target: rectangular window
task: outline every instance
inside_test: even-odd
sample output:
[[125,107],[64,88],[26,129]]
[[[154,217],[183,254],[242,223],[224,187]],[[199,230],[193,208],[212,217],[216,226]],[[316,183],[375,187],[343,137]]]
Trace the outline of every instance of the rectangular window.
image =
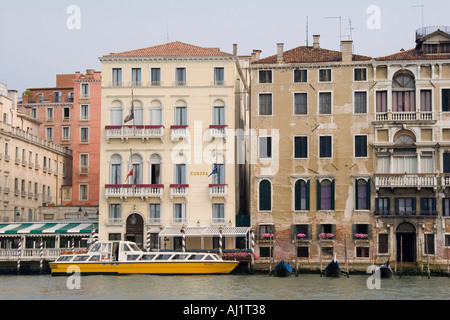
[[367,69],[365,68],[355,68],[354,71],[354,81],[366,81],[367,79]]
[[272,83],[272,70],[260,70],[259,73],[259,83],[261,84],[270,83],[268,84]]
[[133,87],[137,87],[142,85],[141,76],[141,68],[132,68],[132,85]]
[[70,127],[63,127],[62,130],[62,140],[65,140],[66,141],[70,139]]
[[46,139],[50,141],[54,140],[53,139],[53,127],[47,127],[46,130]]
[[296,225],[292,225],[291,228],[291,233],[292,237],[290,237],[294,240],[307,240],[311,239],[312,235],[312,226],[308,224],[300,224]]
[[[212,177],[212,183],[215,184],[225,184],[225,165],[223,164],[217,164],[217,174],[213,174]],[[214,165],[213,166],[214,168]]]
[[186,204],[184,203],[177,203],[175,204],[174,205],[174,209],[173,222],[176,223],[182,223],[186,222]]
[[357,114],[366,114],[367,112],[367,92],[355,92],[354,97],[354,113]]
[[392,108],[393,112],[414,112],[416,108],[415,105],[415,91],[395,91],[391,94],[393,94],[392,103]]
[[388,198],[376,198],[375,201],[375,215],[390,215],[390,199]]
[[443,202],[442,207],[442,212],[443,216],[449,217],[450,215],[450,198],[443,198],[442,201]]
[[186,165],[184,164],[176,164],[175,167],[175,184],[186,184]]
[[377,91],[376,94],[376,112],[379,113],[386,113],[387,111],[387,91]]
[[63,108],[63,120],[70,120],[70,108]]
[[112,163],[111,166],[111,170],[110,183],[113,184],[120,184],[124,183],[121,181],[121,164],[116,163]]
[[307,137],[303,136],[299,137],[294,137],[294,158],[299,159],[304,159],[308,158],[308,141]]
[[186,125],[187,125],[187,108],[185,107],[176,107],[175,110],[175,125],[181,126]]
[[367,136],[365,135],[357,135],[359,136],[355,136],[355,157],[359,158],[363,158],[367,157],[368,154],[367,149]]
[[432,216],[436,216],[437,215],[436,206],[436,199],[434,198],[421,198],[420,201],[420,207],[421,205],[420,211],[420,215]]
[[442,89],[442,112],[450,112],[450,89]]
[[322,136],[320,137],[319,138],[319,158],[331,158],[332,156],[332,137],[330,136]]
[[88,200],[88,185],[86,184],[81,184],[79,187],[79,200],[86,201]]
[[307,81],[307,70],[294,70],[294,83],[306,83]]
[[272,158],[272,137],[259,137],[259,157],[260,159],[267,158]]
[[323,92],[319,93],[319,114],[322,115],[331,115],[332,105],[331,100],[332,100],[331,96],[331,92]]
[[82,167],[86,167],[86,169],[89,165],[89,155],[87,154],[80,154],[80,166]]
[[272,94],[268,93],[270,94],[259,94],[259,115],[272,115]]
[[308,111],[308,104],[307,93],[295,93],[294,96],[294,114],[297,115],[307,115]]
[[84,98],[89,98],[90,95],[89,90],[89,84],[81,84],[81,96],[82,100]]
[[319,72],[319,82],[330,82],[332,81],[331,70],[332,69],[320,69]]
[[117,221],[121,219],[121,204],[110,204],[109,209],[109,219],[112,219]]
[[356,257],[361,258],[369,258],[369,247],[356,247]]
[[225,205],[222,203],[217,203],[213,204],[213,211],[212,222],[215,223],[225,223]]
[[215,67],[214,70],[214,84],[217,86],[222,86],[225,84],[224,79],[224,68],[222,67]]
[[186,68],[176,68],[176,86],[186,86]]
[[416,199],[414,198],[396,198],[395,201],[395,207],[396,215],[404,215],[408,216],[412,215],[416,215]]
[[431,90],[422,90],[420,91],[421,97],[421,111],[424,112],[431,112],[432,110],[432,106],[431,102],[432,102],[431,94]]
[[334,210],[335,188],[335,184],[334,180],[331,180],[325,179],[321,181],[317,181],[317,210]]
[[89,105],[81,105],[81,111],[80,120],[89,120]]
[[336,237],[336,225],[334,224],[318,224],[317,227],[317,234],[318,238],[325,239],[335,239]]
[[31,111],[31,117],[32,117],[36,119],[37,117],[37,109],[36,108],[32,108]]
[[89,128],[80,128],[80,142],[83,143],[88,143],[89,141]]
[[161,205],[159,204],[149,204],[149,217],[150,223],[160,223],[161,219],[160,213],[160,209]]
[[305,181],[300,179],[296,181],[294,189],[295,195],[295,210],[298,211],[303,211],[310,210],[310,181]]
[[54,92],[54,102],[61,102],[61,92]]
[[47,108],[46,111],[46,121],[53,121],[54,119],[54,114],[53,110],[54,112],[53,108]]
[[435,254],[435,250],[434,239],[435,239],[434,234],[425,234],[424,237],[424,254],[429,254],[433,255]]
[[122,86],[122,69],[120,68],[113,68],[112,71],[112,86],[115,87]]
[[161,69],[159,68],[151,68],[151,85],[154,86],[160,86],[161,84]]
[[358,179],[356,180],[355,181],[356,194],[355,205],[356,203],[355,209],[358,210],[369,210],[370,208],[370,179],[366,181],[366,180],[362,179]]

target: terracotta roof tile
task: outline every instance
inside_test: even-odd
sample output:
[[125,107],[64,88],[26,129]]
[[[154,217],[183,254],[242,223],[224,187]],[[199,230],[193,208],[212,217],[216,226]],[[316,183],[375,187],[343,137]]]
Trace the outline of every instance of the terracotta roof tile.
[[[326,62],[337,62],[342,61],[342,52],[319,48],[318,49],[311,47],[301,46],[284,52],[284,63],[303,63]],[[253,62],[253,64],[277,64],[277,54],[269,57],[258,60]],[[358,55],[353,54],[353,61],[369,61],[373,59],[370,57]]]
[[221,52],[219,48],[206,48],[192,45],[177,41],[159,45],[153,46],[141,49],[134,50],[118,53],[112,53],[103,57],[172,57],[184,57],[217,56],[232,56],[232,54]]
[[401,52],[381,57],[375,58],[376,61],[390,61],[411,60],[437,60],[450,59],[450,54],[426,54],[420,50],[416,49],[412,49],[408,50],[402,51]]

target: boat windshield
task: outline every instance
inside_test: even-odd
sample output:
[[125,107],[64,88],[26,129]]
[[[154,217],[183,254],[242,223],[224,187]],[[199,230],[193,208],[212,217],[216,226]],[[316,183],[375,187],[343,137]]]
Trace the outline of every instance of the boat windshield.
[[100,245],[100,243],[95,243],[90,250],[90,252],[99,252],[100,248],[101,243]]
[[74,257],[70,255],[63,255],[65,256],[61,256],[56,260],[59,261],[69,261]]
[[93,256],[88,260],[91,261],[100,261],[100,256],[99,255],[95,255]]
[[156,260],[169,260],[172,255],[170,254],[159,254],[156,258]]
[[194,254],[192,255],[187,259],[190,260],[203,260],[201,259],[205,256],[204,255],[198,254]]
[[132,251],[141,251],[141,250],[136,244],[132,243],[128,243],[128,244],[131,248]]
[[177,254],[170,260],[185,260],[187,258],[188,254]]
[[151,260],[157,255],[155,254],[145,254],[139,259],[142,260]]
[[75,261],[87,261],[90,256],[86,255],[82,255],[84,256],[77,256],[72,260]]

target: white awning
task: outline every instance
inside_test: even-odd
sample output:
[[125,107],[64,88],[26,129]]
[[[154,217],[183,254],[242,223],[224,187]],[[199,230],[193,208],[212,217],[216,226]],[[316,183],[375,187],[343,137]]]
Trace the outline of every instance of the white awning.
[[[210,227],[185,227],[185,236],[188,237],[219,236],[220,234],[219,227],[214,226]],[[222,236],[239,236],[243,237],[247,235],[251,228],[252,227],[222,227]],[[181,227],[167,227],[159,233],[159,237],[182,237]]]

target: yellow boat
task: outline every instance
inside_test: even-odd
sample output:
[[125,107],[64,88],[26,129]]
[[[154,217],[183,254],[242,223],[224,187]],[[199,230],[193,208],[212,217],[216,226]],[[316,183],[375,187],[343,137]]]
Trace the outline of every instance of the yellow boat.
[[200,252],[145,252],[138,248],[135,243],[126,241],[98,241],[92,245],[87,253],[67,254],[60,255],[56,261],[49,264],[50,266],[52,275],[70,275],[74,273],[78,273],[82,275],[95,274],[112,274],[116,275],[125,274],[147,274],[170,275],[218,274],[228,274],[238,265],[239,261],[228,261],[224,260],[218,255],[214,253]]

